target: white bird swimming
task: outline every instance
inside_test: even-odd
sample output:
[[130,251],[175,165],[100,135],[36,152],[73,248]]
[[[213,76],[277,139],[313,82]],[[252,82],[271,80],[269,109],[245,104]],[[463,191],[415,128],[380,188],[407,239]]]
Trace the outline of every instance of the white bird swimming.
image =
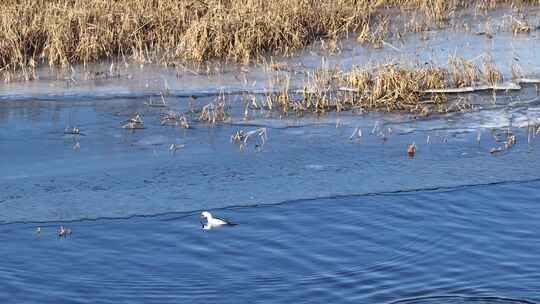
[[211,213],[207,211],[203,211],[201,214],[201,218],[206,219],[207,223],[206,224],[202,223],[201,223],[203,226],[203,230],[210,230],[210,229],[222,226],[231,226],[238,225],[234,223],[222,218],[214,217]]

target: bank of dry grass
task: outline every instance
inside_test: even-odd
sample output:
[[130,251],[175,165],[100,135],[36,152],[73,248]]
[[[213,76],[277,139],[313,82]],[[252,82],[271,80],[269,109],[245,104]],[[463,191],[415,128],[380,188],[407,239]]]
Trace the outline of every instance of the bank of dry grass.
[[461,8],[473,6],[481,10],[490,9],[501,3],[517,6],[540,4],[540,0],[377,0],[209,0],[16,0],[4,0],[0,12],[0,71],[28,70],[42,63],[67,66],[73,63],[85,63],[118,56],[138,60],[170,63],[179,60],[203,61],[214,58],[245,62],[269,52],[284,54],[303,47],[320,38],[335,39],[346,33],[358,32],[360,42],[377,44],[387,32],[385,28],[388,21],[386,14],[394,8],[405,10],[413,9],[422,14],[421,22],[443,22]]
[[[512,67],[512,76],[505,79],[499,67],[487,55],[473,62],[460,57],[452,56],[445,67],[430,65],[416,65],[408,63],[398,64],[383,64],[370,67],[355,67],[347,72],[337,68],[325,68],[307,73],[303,90],[289,88],[289,75],[285,72],[277,71],[276,76],[269,85],[269,93],[264,98],[246,97],[245,104],[252,109],[276,110],[286,115],[303,115],[307,113],[321,113],[335,111],[361,111],[404,112],[426,117],[433,113],[443,113],[472,110],[473,106],[468,99],[470,93],[479,93],[490,94],[515,92],[521,90],[521,83],[539,84],[540,80],[527,78],[521,67],[515,63]],[[249,118],[249,112],[244,115]]]

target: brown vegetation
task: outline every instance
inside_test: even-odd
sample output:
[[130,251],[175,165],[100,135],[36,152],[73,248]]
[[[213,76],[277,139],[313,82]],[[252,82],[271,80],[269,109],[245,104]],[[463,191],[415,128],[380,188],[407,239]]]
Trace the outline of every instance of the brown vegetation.
[[[86,63],[106,58],[131,58],[139,61],[169,63],[179,60],[205,61],[212,58],[227,59],[244,62],[271,52],[288,54],[321,38],[333,40],[347,33],[358,32],[359,42],[379,45],[388,33],[390,8],[398,8],[404,11],[414,9],[415,14],[421,14],[418,23],[431,22],[435,23],[446,22],[458,9],[474,6],[479,9],[488,9],[500,4],[510,4],[516,8],[526,4],[539,5],[540,0],[382,0],[378,1],[356,0],[185,0],[177,1],[163,0],[4,0],[0,12],[0,71],[21,70],[31,76],[33,68],[42,63],[67,66],[73,63]],[[523,32],[531,29],[521,19],[515,22],[514,32]],[[407,27],[420,29],[426,27],[413,25]]]
[[344,71],[337,68],[324,68],[311,72],[307,71],[303,89],[297,90],[290,88],[290,74],[276,71],[268,88],[268,92],[261,98],[250,96],[243,96],[245,106],[244,119],[249,119],[248,110],[260,110],[279,111],[284,115],[294,114],[300,116],[310,112],[314,113],[337,112],[350,110],[362,112],[369,111],[379,111],[390,112],[399,111],[411,113],[420,116],[427,116],[433,113],[444,113],[471,110],[473,107],[466,95],[454,95],[458,94],[468,94],[476,92],[504,92],[521,90],[521,83],[538,83],[540,80],[524,78],[524,72],[517,64],[512,67],[513,75],[512,82],[503,83],[503,74],[488,55],[473,61],[454,56],[449,59],[448,67],[439,67],[427,65],[418,66],[407,64],[385,64],[372,67],[355,67],[349,71]]

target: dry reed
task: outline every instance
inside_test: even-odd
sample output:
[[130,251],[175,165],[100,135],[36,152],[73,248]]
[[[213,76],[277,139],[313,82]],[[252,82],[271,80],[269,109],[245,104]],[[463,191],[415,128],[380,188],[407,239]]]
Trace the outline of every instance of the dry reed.
[[306,79],[301,90],[290,89],[290,75],[279,71],[272,77],[266,94],[258,100],[254,95],[249,102],[245,97],[244,120],[250,119],[247,110],[260,110],[279,111],[284,115],[295,114],[301,117],[305,112],[322,113],[330,111],[338,112],[347,110],[392,112],[397,111],[413,113],[419,116],[427,116],[433,113],[442,113],[466,111],[474,109],[468,96],[459,96],[449,97],[449,94],[470,93],[481,91],[504,91],[521,89],[520,83],[524,74],[517,65],[512,67],[515,82],[502,84],[503,74],[487,55],[478,63],[458,57],[450,57],[448,68],[427,65],[417,66],[390,64],[376,66],[372,68],[356,67],[349,71],[326,67],[312,72],[305,71]]
[[[20,69],[31,80],[35,66],[43,63],[65,66],[75,63],[86,63],[108,58],[132,59],[144,62],[179,63],[178,60],[204,61],[212,58],[227,59],[243,62],[274,52],[286,55],[319,39],[330,41],[330,47],[334,48],[338,37],[351,32],[360,32],[359,41],[379,45],[388,33],[389,8],[398,8],[407,11],[413,9],[423,22],[444,22],[453,16],[456,10],[467,7],[492,8],[499,4],[510,4],[514,7],[540,4],[540,0],[382,0],[378,1],[362,0],[217,0],[187,1],[157,0],[70,0],[4,0],[0,12],[0,72],[9,73]],[[518,26],[514,31],[523,32],[524,26]],[[426,27],[421,25],[418,30]]]

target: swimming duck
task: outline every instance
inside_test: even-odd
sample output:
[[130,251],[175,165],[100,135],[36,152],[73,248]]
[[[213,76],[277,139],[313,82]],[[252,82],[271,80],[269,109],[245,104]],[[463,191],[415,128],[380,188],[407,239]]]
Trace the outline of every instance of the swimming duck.
[[71,229],[65,229],[64,226],[60,226],[59,230],[58,231],[58,236],[60,237],[64,237],[72,234]]
[[409,144],[407,149],[407,153],[409,157],[413,157],[415,155],[416,151],[416,147],[415,143],[411,143],[413,144]]
[[203,211],[201,214],[201,218],[206,219],[207,223],[202,225],[204,230],[208,230],[221,226],[231,226],[238,225],[234,223],[222,218],[214,217],[211,213],[207,211]]

